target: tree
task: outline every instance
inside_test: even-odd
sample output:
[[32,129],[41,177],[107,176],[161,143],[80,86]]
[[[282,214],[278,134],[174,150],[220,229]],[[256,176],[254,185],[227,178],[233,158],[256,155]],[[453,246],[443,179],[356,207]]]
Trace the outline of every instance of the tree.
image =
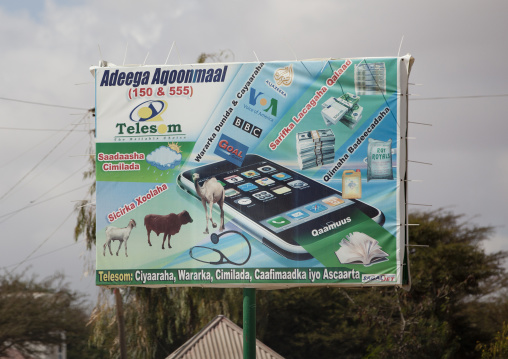
[[[241,324],[242,312],[242,289],[179,288],[128,288],[123,291],[126,340],[129,358],[165,358],[219,314],[224,314],[236,322]],[[92,342],[99,347],[108,350],[110,358],[118,358],[120,354],[116,333],[116,321],[115,308],[106,300],[101,300],[92,315],[91,322],[93,327]]]
[[503,322],[502,330],[496,333],[493,341],[487,345],[488,344],[478,344],[477,348],[482,354],[481,359],[487,359],[494,358],[492,359],[503,358],[508,358],[508,324]]
[[[410,243],[430,247],[411,247],[410,260],[412,287],[409,292],[394,288],[343,289],[337,288],[309,288],[258,292],[258,338],[287,358],[335,358],[339,352],[342,358],[428,358],[479,358],[481,346],[475,350],[478,341],[488,343],[497,333],[480,322],[483,313],[506,313],[508,301],[502,296],[490,297],[506,280],[503,265],[507,252],[486,254],[480,244],[489,237],[492,228],[475,226],[460,221],[462,217],[451,213],[437,211],[428,213],[415,213],[410,218],[410,222],[420,224],[410,230]],[[222,312],[241,324],[241,291],[232,290],[189,288],[167,288],[161,289],[131,288],[125,292],[128,340],[133,357],[161,358],[166,356],[216,315]],[[111,333],[105,336],[115,319],[114,310],[110,307],[96,312],[95,322],[95,339],[114,337]],[[98,346],[107,344],[95,341]]]
[[20,276],[7,276],[0,278],[0,357],[4,356],[8,350],[14,349],[25,355],[36,355],[46,352],[51,345],[61,345],[65,343],[67,347],[68,358],[79,358],[85,356],[89,358],[100,357],[100,352],[88,346],[87,342],[89,333],[86,325],[88,317],[81,295],[71,291],[63,284],[61,275],[56,275],[38,283],[33,279],[25,280]]
[[[95,205],[92,200],[96,192],[96,182],[93,181],[87,193],[87,198],[77,202],[75,209],[77,212],[77,219],[74,231],[74,237],[76,241],[82,236],[84,237],[87,249],[90,250],[95,246],[96,240],[96,216]],[[83,174],[84,179],[95,178],[95,170],[96,162],[95,157],[93,154],[95,151],[94,144],[92,140],[96,131],[94,130],[90,132],[90,139],[91,139],[88,150],[90,154],[88,157],[89,167]],[[95,109],[89,112],[95,116]]]
[[229,50],[221,50],[217,53],[202,53],[198,56],[197,63],[204,63],[208,60],[210,60],[213,62],[217,62],[234,61],[234,55],[232,51],[228,49]]
[[325,288],[282,291],[272,293],[268,305],[270,309],[267,328],[261,340],[288,358],[306,358],[311,356],[323,358],[336,358],[338,353],[345,358],[458,358],[479,357],[479,352],[474,350],[478,340],[491,337],[477,322],[478,315],[473,315],[472,303],[488,305],[486,298],[494,293],[506,280],[503,264],[508,252],[485,253],[481,246],[482,241],[487,240],[492,229],[488,227],[479,227],[461,221],[461,216],[442,211],[416,213],[410,216],[409,223],[419,223],[418,227],[411,227],[409,238],[410,244],[427,245],[429,247],[412,247],[409,259],[412,287],[410,291],[392,288],[375,288],[356,290],[332,289]]

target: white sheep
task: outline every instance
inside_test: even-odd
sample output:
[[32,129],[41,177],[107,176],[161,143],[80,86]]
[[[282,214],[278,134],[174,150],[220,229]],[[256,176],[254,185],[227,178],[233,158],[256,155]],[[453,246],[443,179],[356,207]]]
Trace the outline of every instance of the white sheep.
[[106,242],[104,245],[104,251],[103,255],[105,256],[106,245],[108,247],[111,255],[113,255],[111,248],[111,242],[115,240],[121,241],[116,254],[118,256],[122,243],[125,243],[125,254],[128,258],[127,251],[127,241],[133,228],[137,225],[133,218],[128,223],[127,227],[121,228],[110,226],[106,227]]

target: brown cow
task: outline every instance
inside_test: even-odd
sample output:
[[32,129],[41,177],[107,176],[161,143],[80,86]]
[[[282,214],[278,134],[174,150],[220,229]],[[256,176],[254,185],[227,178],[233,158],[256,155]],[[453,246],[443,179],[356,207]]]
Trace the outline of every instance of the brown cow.
[[160,233],[164,233],[164,236],[162,245],[162,249],[164,249],[164,242],[168,236],[168,248],[171,248],[170,241],[171,236],[179,233],[181,226],[188,223],[192,223],[193,221],[188,212],[185,210],[178,214],[171,213],[167,215],[162,215],[150,214],[145,216],[144,223],[147,230],[148,238],[148,242],[151,247],[152,245],[150,239],[150,232],[153,231],[157,234],[157,237]]

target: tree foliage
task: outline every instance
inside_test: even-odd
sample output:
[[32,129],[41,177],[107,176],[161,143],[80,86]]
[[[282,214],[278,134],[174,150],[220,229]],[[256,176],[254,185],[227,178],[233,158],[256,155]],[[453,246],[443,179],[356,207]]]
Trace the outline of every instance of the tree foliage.
[[62,275],[56,275],[42,281],[38,282],[33,279],[25,280],[20,276],[7,276],[0,278],[0,357],[4,356],[8,350],[14,349],[26,355],[37,355],[45,352],[50,345],[62,345],[65,341],[67,348],[68,358],[79,358],[85,356],[90,358],[99,357],[100,352],[88,346],[88,340],[89,332],[86,326],[88,318],[82,297],[68,289],[66,285],[62,283]]
[[[419,223],[418,227],[411,227],[409,238],[411,244],[424,245],[429,247],[412,247],[409,259],[412,284],[410,292],[394,288],[376,288],[353,290],[324,288],[318,289],[295,289],[287,291],[274,292],[270,301],[270,318],[262,340],[287,358],[308,358],[316,355],[321,358],[336,358],[338,353],[345,358],[460,358],[479,357],[479,352],[475,350],[476,342],[490,337],[484,325],[478,324],[478,309],[485,311],[485,306],[490,302],[492,311],[494,302],[486,298],[506,282],[503,265],[507,252],[486,254],[480,244],[489,237],[492,228],[475,226],[461,221],[462,217],[451,213],[438,211],[428,213],[417,213],[410,216],[410,223]],[[502,323],[498,321],[494,323],[499,328]]]
[[234,61],[234,54],[231,50],[227,49],[228,50],[221,50],[217,53],[202,53],[198,56],[197,63],[204,63],[208,60],[212,61],[213,62],[223,62],[230,61],[228,62]]
[[[490,236],[491,228],[479,227],[462,222],[460,216],[445,211],[412,214],[409,222],[420,224],[410,230],[410,243],[429,247],[411,247],[410,264],[412,287],[410,291],[394,288],[343,289],[339,288],[308,288],[257,292],[257,331],[259,339],[287,358],[336,358],[339,352],[342,358],[477,358],[492,348],[503,348],[502,335],[489,348],[481,343],[490,343],[508,313],[508,300],[502,296],[490,296],[504,284],[506,279],[503,266],[507,252],[486,254],[480,244]],[[241,326],[241,290],[189,288],[130,288],[124,292],[127,339],[131,357],[164,358],[218,314],[224,314]],[[94,344],[109,350],[111,357],[118,357],[118,346],[115,341],[116,321],[114,308],[103,301],[93,316]]]
[[491,343],[485,344],[479,343],[477,347],[478,350],[481,351],[481,359],[487,359],[508,358],[508,323],[503,322],[502,330],[496,333],[494,338]]
[[[191,337],[216,316],[223,313],[236,322],[241,322],[242,314],[241,290],[232,289],[188,288],[128,288],[123,291],[126,338],[128,345],[128,353],[131,358],[165,358]],[[107,349],[111,358],[120,358],[120,353],[116,333],[117,322],[116,309],[106,300],[101,300],[92,315],[91,322],[94,328],[92,340],[95,345]]]
[[[96,240],[96,216],[95,205],[92,200],[94,198],[96,191],[96,183],[94,180],[88,191],[86,198],[80,201],[75,205],[75,209],[77,212],[77,218],[74,233],[74,237],[76,241],[82,236],[86,242],[87,249],[90,250],[95,246]],[[95,178],[95,169],[96,163],[95,156],[91,154],[95,152],[95,149],[92,140],[89,145],[89,151],[90,155],[88,157],[89,167],[83,174],[83,178],[85,179]],[[90,133],[93,138],[94,130]],[[95,113],[94,109],[92,113]]]

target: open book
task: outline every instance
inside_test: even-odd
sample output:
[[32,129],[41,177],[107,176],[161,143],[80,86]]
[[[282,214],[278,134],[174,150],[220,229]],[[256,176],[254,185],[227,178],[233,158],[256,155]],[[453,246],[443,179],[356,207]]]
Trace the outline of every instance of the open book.
[[362,264],[369,267],[370,265],[388,260],[388,254],[382,250],[378,243],[378,241],[363,233],[357,232],[353,232],[346,236],[340,243],[340,248],[335,253],[342,264]]

